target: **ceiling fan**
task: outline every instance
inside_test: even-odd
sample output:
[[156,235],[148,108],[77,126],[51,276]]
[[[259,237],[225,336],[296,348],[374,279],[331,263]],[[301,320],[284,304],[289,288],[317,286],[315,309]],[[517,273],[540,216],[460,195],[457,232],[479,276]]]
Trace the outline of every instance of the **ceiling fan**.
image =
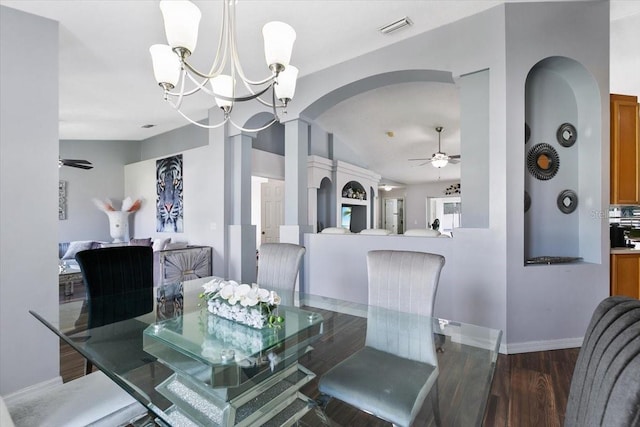
[[63,166],[67,166],[72,167],[88,170],[93,168],[93,167],[92,163],[86,160],[64,159],[60,159],[59,157],[58,166],[59,168]]
[[428,163],[437,168],[441,168],[447,165],[448,163],[455,164],[460,162],[460,155],[454,155],[450,156],[445,153],[441,151],[441,143],[440,138],[443,127],[439,126],[434,129],[438,132],[438,151],[432,155],[430,159],[424,158],[408,159],[411,161],[424,161],[419,166],[424,165]]

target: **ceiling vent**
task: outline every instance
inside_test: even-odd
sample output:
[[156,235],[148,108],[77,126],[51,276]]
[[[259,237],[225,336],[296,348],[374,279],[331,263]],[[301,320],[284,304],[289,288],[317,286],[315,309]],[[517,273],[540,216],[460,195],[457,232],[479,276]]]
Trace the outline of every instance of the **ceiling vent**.
[[414,23],[406,16],[402,18],[386,25],[378,29],[383,34],[389,34],[401,29],[412,25]]

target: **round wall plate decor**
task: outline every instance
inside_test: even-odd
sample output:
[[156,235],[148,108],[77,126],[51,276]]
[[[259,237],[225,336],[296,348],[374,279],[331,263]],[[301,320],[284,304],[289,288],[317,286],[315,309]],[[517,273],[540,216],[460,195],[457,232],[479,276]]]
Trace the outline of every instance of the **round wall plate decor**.
[[569,123],[563,123],[558,129],[556,134],[557,140],[562,146],[567,147],[571,147],[576,142],[577,138],[577,131],[573,125]]
[[550,145],[546,143],[539,143],[531,148],[527,156],[527,167],[532,176],[540,180],[548,180],[554,177],[558,171],[559,167],[559,157],[557,151]]
[[560,211],[566,214],[570,214],[570,213],[574,212],[577,207],[578,203],[578,199],[577,195],[574,191],[570,190],[564,190],[559,193],[557,200],[557,205]]

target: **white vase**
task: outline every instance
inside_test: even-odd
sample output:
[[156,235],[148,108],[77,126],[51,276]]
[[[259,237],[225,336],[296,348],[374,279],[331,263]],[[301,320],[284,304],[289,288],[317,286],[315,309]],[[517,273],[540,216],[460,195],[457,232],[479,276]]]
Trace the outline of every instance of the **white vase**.
[[129,232],[129,223],[128,218],[131,212],[125,211],[109,211],[105,213],[108,215],[110,227],[110,236],[114,239],[112,243],[117,243],[125,241],[127,239]]

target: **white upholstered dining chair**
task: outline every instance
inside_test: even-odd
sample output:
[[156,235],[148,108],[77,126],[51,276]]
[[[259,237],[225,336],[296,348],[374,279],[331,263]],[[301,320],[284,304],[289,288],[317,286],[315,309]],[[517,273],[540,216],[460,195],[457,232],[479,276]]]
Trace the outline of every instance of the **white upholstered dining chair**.
[[402,312],[431,317],[441,270],[446,260],[441,255],[417,252],[382,250],[369,252],[367,256],[368,273],[369,305],[365,347],[331,369],[320,378],[319,389],[322,394],[342,401],[361,410],[399,426],[409,426],[413,424],[427,397],[430,396],[436,425],[440,424],[437,384],[438,369],[436,351],[433,341],[433,329],[431,320],[422,318],[424,323],[417,323],[414,318],[404,316],[397,312]]
[[257,284],[261,287],[271,290],[275,290],[286,291],[283,296],[287,297],[293,294],[302,258],[306,250],[303,246],[287,243],[264,243],[260,246],[258,260]]

